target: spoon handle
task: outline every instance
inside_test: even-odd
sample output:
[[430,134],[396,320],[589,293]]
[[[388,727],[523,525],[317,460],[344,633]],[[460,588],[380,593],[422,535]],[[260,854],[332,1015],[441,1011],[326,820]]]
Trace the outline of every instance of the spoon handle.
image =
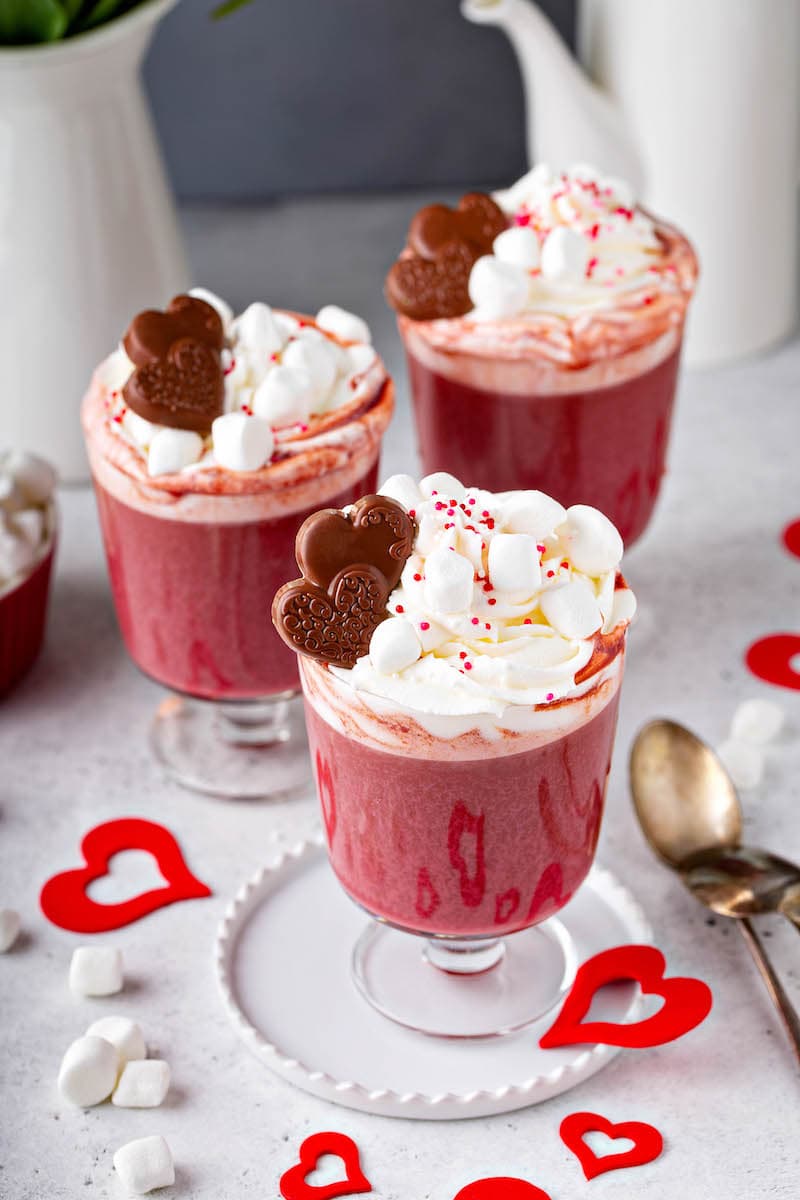
[[778,906],[778,911],[800,931],[800,885],[795,885],[787,890],[783,896]]
[[762,944],[749,920],[745,918],[737,921],[739,927],[779,1014],[794,1051],[796,1058],[800,1063],[800,1018],[777,976],[770,962]]

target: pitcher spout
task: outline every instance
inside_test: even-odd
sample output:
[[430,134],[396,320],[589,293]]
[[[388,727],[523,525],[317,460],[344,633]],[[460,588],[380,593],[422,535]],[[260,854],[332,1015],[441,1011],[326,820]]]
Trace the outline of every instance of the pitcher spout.
[[645,184],[642,162],[630,130],[612,100],[589,80],[550,21],[531,0],[461,0],[462,15],[476,24],[495,25],[504,30],[515,48],[522,74],[526,104],[528,159],[531,166],[537,161],[548,162],[554,169],[562,169],[573,163],[590,163],[607,175],[623,177],[640,196]]

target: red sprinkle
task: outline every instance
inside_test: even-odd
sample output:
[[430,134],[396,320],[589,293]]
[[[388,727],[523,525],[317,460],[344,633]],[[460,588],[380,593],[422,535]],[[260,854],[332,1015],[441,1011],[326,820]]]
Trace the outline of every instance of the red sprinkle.
[[491,624],[487,622],[485,625],[486,630],[491,630]]
[[546,699],[548,702],[553,700],[554,698],[554,693],[551,692],[546,694]]
[[496,598],[489,598],[488,601],[488,605],[492,606],[496,604],[497,602]]
[[525,618],[523,622],[523,624],[528,625],[532,624],[532,619],[530,618]]
[[555,572],[552,570],[548,570],[547,575],[548,579],[554,577]]
[[430,627],[430,626],[429,622],[425,621],[424,621],[420,623],[420,629],[424,631],[427,631]]
[[422,575],[418,573],[415,573],[413,577],[414,581],[418,582],[422,580]]
[[398,613],[402,613],[404,612],[404,608],[402,605],[398,604],[395,611]]
[[463,652],[459,652],[459,656],[462,660],[466,658],[467,656],[467,652],[461,651]]
[[413,518],[415,517],[416,513],[415,509],[411,509],[410,511],[409,509],[409,516]]
[[542,544],[537,544],[537,551],[542,555],[545,551],[546,547]]
[[475,625],[479,624],[479,620],[476,616],[471,619],[471,624]]
[[464,669],[467,670],[471,670],[473,665],[469,662],[465,661],[464,665]]

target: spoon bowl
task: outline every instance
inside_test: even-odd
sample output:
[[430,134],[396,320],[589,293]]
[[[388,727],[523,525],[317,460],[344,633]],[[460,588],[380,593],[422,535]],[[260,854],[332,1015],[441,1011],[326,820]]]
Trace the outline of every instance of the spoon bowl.
[[721,915],[738,918],[782,910],[787,916],[794,892],[800,895],[800,870],[793,864],[769,852],[751,847],[732,847],[726,848],[714,848],[700,852],[680,865],[683,881],[697,899]]

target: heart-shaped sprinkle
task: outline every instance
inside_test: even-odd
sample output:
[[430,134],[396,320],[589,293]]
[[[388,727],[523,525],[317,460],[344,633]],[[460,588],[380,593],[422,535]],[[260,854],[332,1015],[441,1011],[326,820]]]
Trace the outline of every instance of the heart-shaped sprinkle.
[[363,564],[374,568],[382,574],[390,591],[397,585],[406,561],[411,554],[415,532],[415,523],[402,506],[387,497],[370,495],[356,502],[346,514],[337,509],[322,510],[309,516],[298,531],[296,542],[296,556],[299,568],[306,579],[326,590],[341,571],[356,564]]
[[[280,1191],[285,1200],[334,1200],[338,1197],[372,1192],[371,1184],[362,1171],[358,1147],[352,1139],[341,1133],[329,1131],[311,1135],[301,1144],[298,1163],[283,1174],[280,1180]],[[328,1155],[338,1156],[342,1161],[345,1174],[343,1179],[327,1184],[319,1185],[308,1183],[308,1176],[316,1169],[320,1159]]]
[[[605,1172],[647,1164],[659,1157],[663,1148],[662,1134],[652,1125],[637,1121],[613,1123],[601,1115],[590,1112],[576,1112],[565,1117],[560,1126],[560,1137],[569,1150],[578,1158],[586,1179],[590,1180]],[[631,1140],[634,1144],[631,1149],[599,1156],[584,1141],[586,1134],[598,1131],[613,1140],[620,1139]]]
[[[86,865],[56,875],[46,882],[40,894],[40,905],[45,916],[56,926],[78,933],[101,933],[120,928],[177,901],[210,896],[212,891],[190,872],[175,838],[164,826],[143,819],[123,818],[102,824],[89,831],[82,840],[81,849]],[[92,882],[108,874],[110,860],[118,853],[138,849],[152,855],[166,884],[115,904],[104,904],[90,898],[86,892]]]
[[509,225],[506,216],[490,196],[482,193],[470,193],[462,197],[456,210],[440,205],[427,206],[417,213],[410,226],[406,249],[390,270],[386,283],[387,300],[396,310],[415,320],[427,320],[460,316],[472,309],[468,288],[471,269],[478,258],[491,252],[493,241]]
[[[663,955],[657,948],[643,945],[624,945],[601,952],[581,965],[556,1021],[540,1040],[539,1045],[545,1049],[574,1044],[600,1044],[638,1048],[658,1046],[677,1039],[692,1030],[705,1019],[712,1007],[712,991],[703,981],[686,977],[664,978],[666,963]],[[654,1015],[630,1024],[599,1021],[584,1022],[596,992],[605,985],[621,981],[637,981],[643,993],[661,997],[665,1003]]]
[[224,376],[220,353],[224,343],[224,332],[221,318],[212,306],[196,298],[183,295],[173,299],[165,312],[149,310],[139,314],[131,324],[123,339],[125,349],[135,368],[123,389],[124,400],[133,412],[151,423],[202,433],[208,432],[214,419],[222,414],[224,403]]
[[492,1177],[473,1182],[458,1192],[454,1200],[550,1200],[549,1195],[539,1188],[524,1180],[512,1177]]

